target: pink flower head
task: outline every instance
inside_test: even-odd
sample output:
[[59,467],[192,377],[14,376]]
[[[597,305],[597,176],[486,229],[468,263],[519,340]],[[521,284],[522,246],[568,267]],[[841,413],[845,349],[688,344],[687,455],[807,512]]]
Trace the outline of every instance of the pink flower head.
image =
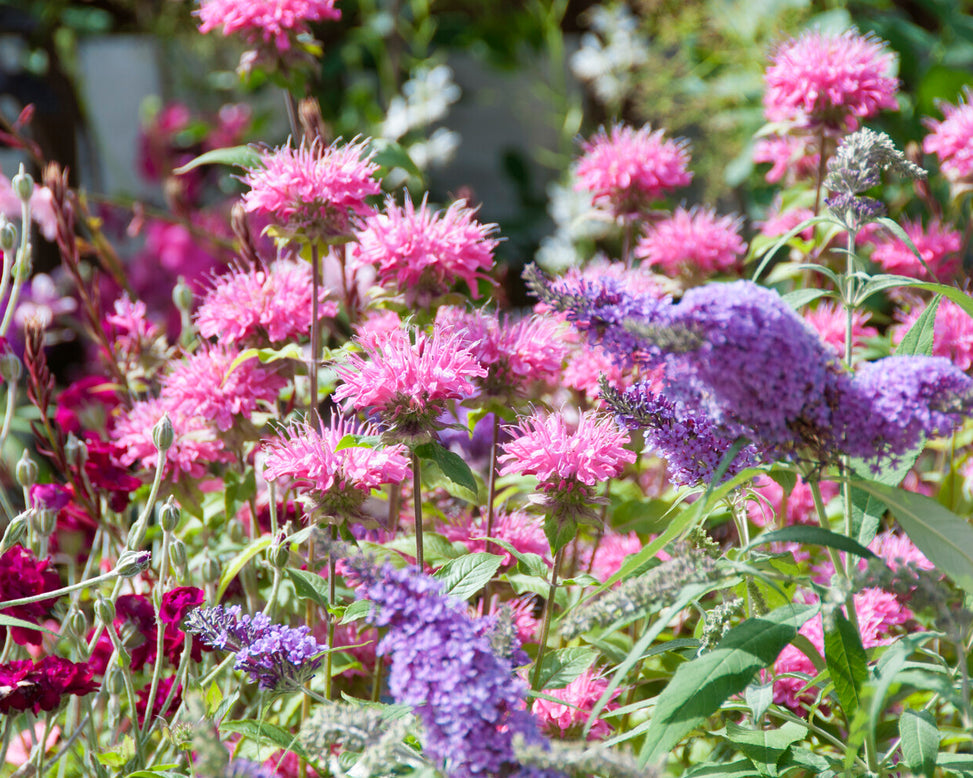
[[[197,327],[203,337],[225,339],[232,342],[275,343],[298,340],[309,332],[312,318],[312,281],[310,265],[304,262],[279,261],[267,268],[253,269],[237,266],[228,273],[215,279],[213,287],[206,295],[197,313]],[[336,316],[338,311],[337,302],[327,300],[328,290],[322,287],[319,291],[319,315],[323,318]]]
[[194,12],[200,19],[199,32],[205,33],[221,28],[224,37],[238,33],[248,45],[273,43],[280,52],[288,51],[298,35],[310,33],[309,24],[324,21],[340,19],[342,13],[334,7],[336,0],[201,0],[200,8]]
[[[536,641],[537,632],[540,622],[535,614],[537,607],[537,597],[533,594],[524,594],[499,603],[496,594],[490,598],[488,615],[496,615],[506,610],[512,623],[518,639],[521,644]],[[483,612],[484,602],[481,598],[477,604],[476,613],[479,617]]]
[[337,366],[336,370],[343,383],[334,392],[334,401],[346,401],[352,408],[377,412],[384,426],[403,439],[428,438],[438,426],[437,420],[450,400],[470,398],[476,391],[475,379],[486,377],[486,371],[464,345],[461,335],[434,324],[431,337],[421,331],[415,332],[415,341],[411,340],[409,331],[403,328],[378,333],[369,344],[363,344],[365,355],[352,354],[345,363]]
[[576,177],[575,190],[591,192],[594,205],[605,205],[616,216],[631,217],[644,212],[651,202],[658,200],[670,191],[688,185],[693,176],[687,169],[689,158],[687,141],[665,139],[663,130],[652,131],[648,125],[638,129],[622,125],[615,125],[609,130],[602,129],[582,146],[582,156],[577,160],[574,171]]
[[869,545],[869,549],[876,553],[886,564],[891,570],[896,571],[904,564],[913,564],[918,570],[933,570],[934,566],[906,535],[890,531],[886,531],[878,535]]
[[[608,687],[608,680],[596,675],[594,669],[588,668],[562,689],[544,690],[544,694],[564,702],[558,703],[539,698],[534,701],[531,711],[544,731],[550,736],[565,739],[578,739],[595,705]],[[588,733],[588,740],[599,740],[605,738],[612,731],[610,726],[603,718],[597,718]],[[602,708],[603,712],[609,712],[620,707],[613,701],[620,695],[621,689],[615,689],[609,702]]]
[[625,534],[609,531],[602,538],[590,559],[589,573],[601,582],[606,581],[619,571],[628,557],[642,550],[643,544],[637,533],[633,532]]
[[[508,543],[519,552],[536,554],[547,560],[549,547],[540,517],[521,511],[507,512],[499,512],[495,515],[491,537]],[[482,516],[475,519],[468,515],[461,522],[444,523],[438,530],[451,542],[461,542],[471,552],[487,551],[486,530],[486,518]],[[515,557],[500,546],[490,545],[489,551],[503,556],[502,566],[507,567],[515,563]]]
[[240,352],[227,346],[206,346],[172,368],[162,383],[161,396],[166,406],[185,416],[198,415],[210,420],[221,431],[229,430],[240,416],[248,419],[261,403],[274,403],[287,381],[272,370],[260,367],[259,359],[253,357],[233,366]]
[[174,409],[158,398],[137,402],[118,417],[110,433],[112,441],[120,450],[115,462],[126,467],[138,463],[139,468],[153,473],[157,458],[157,451],[151,431],[167,411],[175,433],[173,444],[166,453],[164,476],[177,480],[182,474],[196,479],[205,474],[207,464],[228,460],[230,454],[224,450],[224,443],[201,415],[187,414]]
[[923,140],[923,151],[928,154],[934,154],[938,157],[941,170],[947,179],[954,182],[968,180],[973,172],[973,106],[969,101],[969,92],[957,105],[942,102],[938,105],[945,118],[941,121],[929,119],[923,121],[932,132]]
[[[823,301],[815,309],[806,311],[803,315],[804,319],[838,355],[843,356],[845,351],[847,313],[833,301]],[[870,313],[855,310],[852,317],[852,348],[856,351],[864,347],[864,339],[876,337],[878,333],[877,329],[866,325],[870,318]]]
[[796,122],[807,127],[824,126],[835,131],[856,129],[860,120],[874,116],[883,109],[895,110],[898,80],[890,75],[895,63],[895,54],[885,48],[885,43],[869,35],[862,36],[854,29],[835,35],[816,30],[808,31],[778,47],[765,74],[767,90],[764,96],[765,117],[771,122]]
[[251,188],[242,198],[246,211],[265,215],[286,238],[300,237],[331,242],[343,242],[349,240],[359,221],[375,213],[366,198],[381,192],[380,183],[373,177],[380,167],[372,161],[373,152],[368,151],[369,140],[353,141],[344,145],[337,141],[327,148],[316,142],[310,146],[303,144],[297,149],[287,146],[265,155],[260,166],[250,170],[242,181]]
[[561,380],[565,386],[582,393],[591,401],[597,400],[601,397],[599,380],[603,375],[610,386],[619,391],[624,390],[625,384],[622,370],[600,345],[583,343],[571,351]]
[[[798,477],[795,485],[788,496],[785,513],[783,501],[784,492],[782,487],[777,481],[761,475],[755,482],[753,490],[757,497],[747,502],[747,510],[751,523],[763,528],[775,523],[781,526],[788,526],[798,524],[812,525],[817,524],[817,516],[810,487],[802,478]],[[819,485],[822,499],[825,505],[839,493],[839,487],[835,482],[821,481]]]
[[[962,308],[951,300],[943,298],[937,308],[934,328],[933,355],[948,358],[961,370],[968,371],[973,365],[973,318]],[[892,342],[898,344],[922,313],[923,309],[917,306],[896,325],[892,329]]]
[[496,224],[482,224],[474,219],[475,210],[468,208],[464,200],[455,201],[444,211],[434,211],[429,208],[425,197],[417,210],[408,196],[401,208],[391,198],[387,202],[385,212],[370,217],[357,235],[358,243],[352,250],[352,256],[359,267],[371,265],[377,269],[378,281],[382,286],[393,286],[404,295],[407,303],[426,305],[434,298],[449,291],[459,279],[466,283],[475,299],[479,296],[477,283],[493,265],[493,253],[499,241],[491,237],[498,228]]
[[339,444],[348,435],[374,436],[378,431],[373,427],[334,416],[328,426],[315,429],[305,424],[294,425],[278,437],[265,443],[266,457],[264,475],[269,482],[282,479],[289,484],[296,484],[297,492],[304,497],[311,512],[328,517],[344,518],[350,516],[361,518],[360,508],[373,489],[385,484],[399,483],[412,473],[404,447],[398,445],[377,448],[355,445],[339,448]]
[[757,164],[768,163],[772,166],[765,176],[766,182],[777,183],[787,176],[789,181],[805,180],[813,177],[819,167],[820,157],[819,151],[813,151],[813,141],[806,135],[790,134],[786,135],[775,135],[759,138],[754,146],[753,161]]
[[[803,222],[813,217],[815,213],[809,208],[794,207],[784,211],[779,211],[779,203],[768,214],[766,220],[759,224],[760,234],[769,237],[781,237]],[[799,233],[799,237],[808,242],[813,239],[814,226],[809,226]]]
[[636,247],[636,256],[653,266],[659,266],[665,274],[671,277],[686,274],[696,278],[734,270],[739,266],[740,258],[746,251],[746,245],[740,236],[741,220],[730,216],[718,217],[712,209],[696,208],[689,210],[679,207],[669,218],[653,223]]
[[[920,221],[903,220],[902,227],[931,271],[942,281],[947,282],[953,278],[960,269],[962,261],[958,254],[962,244],[962,237],[959,231],[949,225],[934,221],[925,229]],[[923,280],[932,280],[925,268],[909,247],[899,239],[891,236],[885,236],[876,243],[871,258],[888,273],[899,274]]]
[[[19,545],[16,545],[0,556],[0,602],[34,596],[57,590],[61,587],[60,577],[49,559],[37,559],[31,551]],[[40,624],[50,613],[56,598],[5,608],[0,613],[24,621]],[[42,632],[24,627],[14,626],[10,628],[13,641],[18,644],[40,646],[43,636]],[[6,628],[0,626],[0,639],[6,636]]]

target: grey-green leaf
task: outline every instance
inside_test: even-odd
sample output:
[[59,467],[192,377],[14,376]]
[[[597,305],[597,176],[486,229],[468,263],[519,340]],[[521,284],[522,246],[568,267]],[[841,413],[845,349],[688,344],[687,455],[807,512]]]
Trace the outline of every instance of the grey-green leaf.
[[866,654],[857,630],[844,615],[837,611],[834,615],[835,626],[824,634],[824,642],[826,663],[840,704],[848,722],[852,720],[861,703],[860,694],[861,685],[868,677]]
[[905,709],[899,718],[899,732],[901,740],[901,747],[904,760],[911,771],[932,778],[935,771],[940,740],[940,736],[934,716],[928,711]]
[[942,294],[937,294],[910,328],[899,344],[895,351],[896,355],[903,355],[912,356],[919,355],[928,356],[932,354],[934,341],[934,331],[936,316],[942,298]]

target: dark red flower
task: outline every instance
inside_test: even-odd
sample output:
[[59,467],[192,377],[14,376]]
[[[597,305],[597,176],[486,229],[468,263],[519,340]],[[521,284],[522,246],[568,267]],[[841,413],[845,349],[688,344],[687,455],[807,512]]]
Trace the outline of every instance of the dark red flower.
[[55,421],[65,434],[72,433],[78,434],[83,427],[101,429],[105,427],[110,418],[110,411],[118,405],[120,401],[117,392],[109,380],[103,377],[89,376],[76,381],[58,395]]
[[[164,594],[160,605],[160,620],[165,624],[164,649],[166,656],[174,666],[178,663],[185,641],[185,634],[180,628],[182,621],[189,612],[203,603],[204,599],[204,593],[201,589],[194,587],[179,587]],[[197,662],[201,661],[204,646],[195,636],[192,642],[191,653],[192,659]]]
[[65,696],[72,695],[83,696],[96,690],[99,685],[92,680],[92,670],[89,664],[72,662],[56,656],[46,656],[36,663],[29,660],[16,660],[0,666],[0,713],[31,711],[36,714],[42,711],[51,711],[58,707]]
[[[115,602],[116,616],[113,622],[115,628],[131,656],[131,669],[134,673],[140,670],[148,663],[154,662],[156,658],[157,627],[154,609],[150,600],[143,595],[120,595]],[[103,675],[114,649],[110,637],[103,632],[95,646],[89,662],[95,674]]]
[[[61,587],[60,577],[52,567],[49,559],[39,560],[28,550],[19,545],[12,548],[0,557],[0,601],[14,600],[54,591]],[[31,603],[2,609],[0,613],[16,618],[35,623],[39,623],[48,616],[57,598],[53,598]],[[13,641],[21,645],[40,645],[42,640],[41,631],[20,627],[10,627]],[[0,626],[0,638],[5,637],[6,629]]]
[[123,452],[121,448],[113,443],[104,441],[92,433],[85,433],[84,437],[87,448],[87,459],[85,463],[85,473],[93,486],[97,489],[104,489],[111,493],[110,506],[113,511],[122,513],[127,507],[129,502],[128,495],[142,485],[142,481],[115,463]]
[[[181,704],[183,687],[179,686],[172,700],[163,712],[162,707],[171,690],[175,680],[175,676],[160,679],[152,711],[153,718],[161,716],[169,717],[173,716]],[[139,726],[143,725],[151,686],[151,682],[137,692],[136,710]]]

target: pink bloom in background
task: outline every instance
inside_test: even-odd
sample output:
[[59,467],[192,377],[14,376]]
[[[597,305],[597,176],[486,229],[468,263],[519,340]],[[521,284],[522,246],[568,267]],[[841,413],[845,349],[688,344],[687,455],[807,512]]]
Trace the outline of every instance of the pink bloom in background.
[[363,318],[354,328],[356,340],[364,349],[369,350],[377,348],[377,344],[393,336],[392,333],[400,330],[403,325],[402,319],[396,311],[386,310],[379,310],[370,308],[365,311]]
[[353,141],[344,145],[338,141],[325,148],[317,142],[295,149],[289,146],[280,148],[264,156],[260,165],[248,171],[242,182],[251,188],[243,196],[244,208],[249,212],[265,216],[289,238],[300,237],[331,242],[348,240],[361,220],[373,214],[375,209],[367,202],[367,197],[381,193],[380,183],[373,177],[380,167],[372,161],[373,152],[368,151],[369,140]]
[[[527,593],[499,603],[495,594],[491,599],[489,607],[489,615],[498,614],[503,608],[508,611],[518,638],[521,644],[535,641],[537,637],[537,631],[541,621],[535,614],[538,604],[536,595]],[[477,604],[476,614],[482,616],[483,602],[481,598]]]
[[610,385],[617,390],[623,391],[625,384],[622,370],[611,358],[601,346],[582,343],[569,353],[567,363],[562,376],[562,385],[581,392],[592,402],[600,398],[599,378],[604,375]]
[[[747,501],[747,509],[750,520],[755,526],[764,527],[775,523],[781,526],[800,524],[816,525],[818,521],[810,487],[800,476],[787,499],[786,515],[782,514],[784,489],[777,481],[765,476],[761,476],[755,479],[753,490],[758,497]],[[819,484],[822,500],[825,505],[839,493],[839,486],[835,482],[823,481]]]
[[[961,268],[962,260],[958,253],[962,244],[962,235],[950,225],[934,221],[926,228],[921,222],[905,219],[901,225],[932,272],[943,282],[951,280]],[[899,274],[922,280],[932,280],[925,268],[909,247],[899,239],[884,234],[876,243],[871,259],[882,267],[887,273]]]
[[[769,237],[781,237],[803,222],[813,217],[815,213],[809,208],[794,207],[784,211],[779,211],[779,202],[775,208],[768,213],[766,219],[758,225],[761,235]],[[814,227],[810,226],[801,231],[798,235],[802,240],[809,241],[813,238]]]
[[434,298],[448,292],[459,279],[468,286],[473,297],[478,298],[478,282],[493,265],[493,253],[499,241],[491,237],[498,228],[496,224],[482,224],[474,219],[475,210],[468,208],[464,200],[455,201],[444,211],[432,211],[424,198],[417,210],[409,197],[400,208],[391,198],[387,200],[385,212],[370,217],[357,235],[357,245],[352,247],[352,257],[358,266],[375,266],[379,284],[394,288],[404,295],[407,303],[426,305]]
[[607,207],[615,216],[630,217],[643,212],[654,201],[658,200],[674,189],[686,186],[692,181],[692,174],[687,169],[689,162],[688,143],[683,140],[665,139],[663,130],[652,131],[648,125],[638,129],[623,125],[615,125],[608,130],[602,129],[582,146],[582,154],[575,164],[575,190],[591,192],[594,205]]
[[[887,531],[880,534],[869,544],[869,548],[885,561],[889,568],[896,572],[902,564],[913,563],[917,569],[926,570],[933,570],[935,567],[907,536],[893,531]],[[860,565],[865,566],[864,559]]]
[[[61,587],[60,576],[53,567],[50,559],[38,559],[29,549],[16,545],[0,556],[0,601],[9,601],[38,595],[57,590]],[[55,603],[56,598],[4,608],[0,613],[21,620],[39,624],[49,615]],[[13,625],[10,629],[12,641],[19,645],[40,645],[44,636],[41,631]],[[5,639],[7,628],[0,626],[0,639]]]
[[159,398],[134,403],[132,407],[120,415],[111,430],[111,440],[122,450],[115,458],[116,463],[126,467],[138,463],[140,469],[150,473],[154,471],[157,455],[157,451],[152,438],[152,431],[165,412],[169,413],[174,432],[174,442],[166,454],[164,475],[178,480],[181,475],[188,475],[191,479],[203,476],[209,463],[229,460],[230,454],[224,450],[224,443],[203,417],[194,413],[189,415],[175,409]]
[[[815,309],[804,311],[803,318],[834,351],[836,355],[843,357],[845,352],[846,324],[846,311],[833,301],[826,300],[819,303]],[[864,345],[865,339],[876,337],[878,333],[877,329],[867,325],[871,315],[867,312],[855,310],[852,317],[852,346],[854,351],[860,350]]]
[[[531,711],[544,731],[550,736],[565,739],[575,739],[579,738],[592,710],[607,688],[609,680],[595,675],[595,671],[590,667],[561,689],[544,689],[544,694],[564,701],[557,703],[538,698],[532,704]],[[597,718],[586,736],[590,740],[602,740],[613,730],[603,718]],[[603,707],[602,712],[609,712],[620,707],[613,701],[620,695],[621,689],[615,689],[609,702]]]
[[[536,554],[549,561],[549,545],[544,533],[542,517],[521,511],[508,512],[496,512],[491,537],[507,542],[519,552]],[[486,540],[486,517],[482,516],[475,519],[467,514],[457,522],[444,523],[439,528],[439,532],[451,542],[461,542],[471,552],[480,552],[488,550]],[[500,546],[490,545],[490,552],[501,555],[503,567],[507,567],[515,563],[515,557]]]
[[[933,342],[933,355],[948,358],[961,370],[968,371],[973,365],[973,320],[967,312],[951,300],[945,298],[940,301],[936,313]],[[924,309],[917,306],[892,328],[892,342],[897,345],[918,319]]]
[[689,210],[679,207],[669,218],[650,224],[645,236],[639,241],[634,254],[652,266],[659,266],[666,275],[673,276],[687,274],[693,277],[707,276],[717,273],[729,272],[739,267],[741,257],[746,251],[746,245],[740,236],[741,220],[730,216],[718,217],[711,208],[694,208]]
[[378,333],[370,344],[362,344],[366,355],[351,354],[346,362],[337,366],[335,371],[342,382],[333,394],[334,401],[343,402],[360,411],[374,411],[378,413],[384,426],[402,436],[416,439],[429,436],[438,426],[437,420],[449,401],[473,396],[477,390],[475,380],[486,376],[486,371],[464,345],[461,335],[434,324],[432,336],[417,330],[413,343],[409,331],[402,328]]
[[[642,550],[643,544],[637,533],[633,532],[625,534],[609,531],[604,534],[595,550],[593,555],[587,555],[591,561],[587,568],[591,575],[600,581],[605,582],[620,569],[628,557]],[[659,553],[660,558],[668,558],[664,551]],[[582,565],[582,570],[586,569],[586,565]]]
[[935,154],[945,177],[951,181],[961,181],[969,178],[973,171],[973,106],[969,101],[969,93],[965,93],[964,99],[956,105],[944,102],[937,104],[944,116],[942,122],[927,118],[923,123],[932,131],[923,140],[923,151],[928,154]]
[[[233,342],[275,343],[298,340],[309,333],[312,317],[312,281],[310,264],[304,262],[279,261],[267,268],[253,269],[237,266],[228,273],[217,278],[198,309],[196,321],[199,332],[204,337],[226,339]],[[338,303],[328,300],[328,290],[322,287],[319,291],[319,313],[322,318],[337,316]]]
[[812,150],[814,144],[809,136],[796,134],[773,135],[757,139],[753,152],[753,160],[756,164],[769,163],[772,167],[765,175],[766,182],[776,183],[786,178],[791,182],[813,178],[818,170],[820,159],[820,152]]
[[[49,241],[55,241],[57,229],[57,219],[53,209],[53,201],[50,189],[35,182],[35,187],[30,199],[31,219],[40,229],[45,239]],[[21,200],[14,191],[10,179],[0,173],[0,212],[17,228],[19,236],[21,225]]]
[[812,30],[786,42],[775,50],[764,77],[767,88],[764,97],[765,117],[772,122],[794,122],[810,127],[823,126],[836,131],[856,129],[860,119],[872,117],[884,109],[895,110],[898,80],[891,75],[896,58],[883,41],[869,35],[862,36],[854,29],[835,35]]
[[[46,726],[44,721],[39,721],[34,724],[32,729],[25,729],[13,734],[8,747],[4,755],[4,760],[7,764],[20,765],[27,763],[34,746],[44,737]],[[58,740],[61,732],[60,726],[52,725],[44,743],[44,752],[49,753]]]
[[312,510],[321,514],[341,518],[352,516],[359,518],[361,505],[374,489],[385,484],[400,483],[412,473],[404,447],[396,445],[383,448],[374,448],[352,445],[339,450],[338,445],[346,435],[376,436],[378,432],[374,427],[332,416],[330,424],[317,429],[305,424],[296,424],[285,430],[282,435],[263,444],[266,455],[264,474],[268,481],[283,480],[286,485],[294,485],[299,493],[308,498],[307,503]]
[[232,367],[240,352],[225,346],[204,346],[198,352],[175,364],[163,381],[161,392],[162,400],[177,413],[187,416],[198,415],[210,420],[221,432],[230,429],[241,415],[248,419],[261,403],[275,403],[280,391],[286,384],[286,380],[270,369],[262,368],[256,356]]
[[98,376],[87,376],[72,383],[58,395],[55,421],[64,433],[79,433],[83,427],[87,429],[100,429],[106,424],[110,425],[110,421],[106,418],[111,411],[119,405],[120,401],[116,386],[109,379]]
[[297,35],[309,33],[309,23],[340,19],[342,13],[334,7],[334,0],[202,0],[200,8],[194,12],[200,19],[199,31],[205,33],[221,28],[224,36],[239,33],[246,43],[255,44],[261,41],[266,44],[272,43],[282,52],[290,49]]

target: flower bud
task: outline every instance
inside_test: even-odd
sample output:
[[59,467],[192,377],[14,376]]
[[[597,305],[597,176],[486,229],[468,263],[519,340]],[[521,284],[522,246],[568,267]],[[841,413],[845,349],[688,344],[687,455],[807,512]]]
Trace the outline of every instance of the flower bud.
[[20,378],[22,374],[22,363],[18,356],[3,343],[0,346],[0,375],[6,383],[16,383]]
[[207,583],[215,583],[219,581],[221,574],[221,567],[218,561],[207,555],[202,566],[202,574],[203,580]]
[[151,553],[148,551],[134,551],[128,550],[123,553],[116,566],[116,572],[120,577],[129,578],[136,576],[147,569],[151,560]]
[[159,518],[160,524],[164,532],[171,533],[175,531],[178,526],[181,519],[181,511],[179,506],[175,503],[174,499],[171,495],[160,509]]
[[17,246],[18,234],[17,228],[5,218],[0,219],[0,220],[0,250],[4,253],[11,253],[15,251]]
[[116,615],[116,611],[114,603],[105,597],[100,596],[95,600],[94,607],[94,613],[97,619],[104,625],[108,625],[113,623]]
[[86,637],[88,629],[88,621],[84,612],[76,608],[72,608],[66,615],[63,621],[63,628],[66,633],[73,636],[79,640],[83,640]]
[[175,305],[181,311],[191,311],[194,299],[194,295],[192,290],[186,282],[184,277],[180,276],[176,284],[173,289],[172,298]]
[[269,560],[274,567],[282,570],[288,566],[290,554],[290,550],[286,541],[286,537],[284,533],[280,533],[271,546],[269,552]]
[[25,449],[16,466],[16,477],[19,485],[24,489],[28,489],[36,484],[38,476],[38,465]]
[[34,181],[31,175],[26,172],[22,163],[21,163],[19,171],[11,180],[11,185],[14,192],[21,201],[25,202],[29,201],[34,192]]
[[65,458],[69,466],[76,469],[81,470],[84,466],[87,460],[87,447],[85,443],[77,438],[74,433],[70,433],[64,447]]
[[171,543],[169,551],[171,563],[176,573],[180,578],[184,577],[188,567],[188,559],[185,545],[180,539],[174,539]]
[[167,412],[166,412],[154,427],[152,433],[153,442],[158,451],[165,452],[172,446],[174,439],[174,432],[171,420]]
[[42,537],[48,537],[53,533],[56,528],[56,524],[57,512],[45,506],[34,509],[34,525],[38,534]]
[[227,523],[227,530],[230,541],[235,544],[241,544],[245,542],[246,538],[246,534],[243,525],[238,519],[234,518]]
[[116,667],[109,673],[105,679],[105,685],[108,691],[111,696],[120,698],[125,692],[125,684],[124,671]]
[[16,545],[21,542],[26,534],[31,516],[33,510],[29,510],[21,513],[12,519],[8,525],[0,542],[0,554],[4,554]]

